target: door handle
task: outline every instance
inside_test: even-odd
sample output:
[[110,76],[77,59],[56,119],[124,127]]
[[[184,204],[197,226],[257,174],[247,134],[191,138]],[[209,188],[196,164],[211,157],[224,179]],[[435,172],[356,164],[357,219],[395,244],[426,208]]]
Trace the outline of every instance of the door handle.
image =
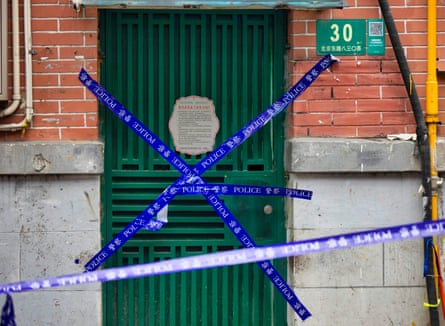
[[273,210],[273,208],[270,204],[266,204],[263,209],[263,210],[266,215],[268,215],[272,214]]

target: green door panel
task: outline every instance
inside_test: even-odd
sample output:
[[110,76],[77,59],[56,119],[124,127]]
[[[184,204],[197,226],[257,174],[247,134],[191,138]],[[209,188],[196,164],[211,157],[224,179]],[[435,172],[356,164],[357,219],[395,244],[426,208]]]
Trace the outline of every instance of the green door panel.
[[[100,10],[99,30],[101,63],[100,70],[100,81],[110,92],[169,146],[174,147],[168,124],[175,102],[178,98],[192,95],[206,97],[213,101],[221,125],[214,144],[219,145],[267,107],[285,91],[284,62],[286,42],[287,13],[281,10],[206,11],[202,10],[111,10]],[[286,325],[286,303],[255,263],[245,265],[107,283],[103,288],[104,310],[104,325]],[[111,114],[101,107],[100,129],[105,145],[105,171],[102,184],[103,222],[102,230],[104,242],[108,241],[143,210],[168,186],[181,175]],[[118,252],[111,258],[108,266],[129,265],[239,248],[240,244],[202,196],[177,196],[168,206],[168,224],[158,232],[140,231]],[[283,117],[278,117],[203,175],[207,183],[232,183],[283,186]],[[282,197],[221,197],[258,245],[285,241],[284,206]],[[189,155],[178,153],[191,167],[206,155]],[[286,260],[273,262],[282,274],[286,275]],[[264,214],[266,204],[273,208],[271,214]]]
[[[284,219],[275,212],[277,209],[281,215],[284,202],[283,198],[272,196],[227,196],[225,202],[239,222],[246,228],[256,243],[267,244],[271,244],[277,241],[280,237],[284,229]],[[237,175],[226,178],[225,182],[229,184],[251,185],[262,186],[272,186],[282,181],[274,179],[274,174],[257,174],[251,173],[251,176]],[[268,209],[272,210],[269,214]]]

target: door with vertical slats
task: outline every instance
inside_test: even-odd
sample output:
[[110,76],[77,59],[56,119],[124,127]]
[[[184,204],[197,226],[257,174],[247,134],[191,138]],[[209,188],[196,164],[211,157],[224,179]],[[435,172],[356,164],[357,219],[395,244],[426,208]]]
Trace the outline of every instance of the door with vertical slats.
[[[175,101],[181,97],[195,95],[210,98],[214,103],[220,125],[215,144],[220,144],[263,110],[284,92],[284,63],[287,19],[285,11],[275,10],[266,11],[132,10],[101,10],[100,14],[101,82],[106,88],[165,142],[174,148],[168,125]],[[104,325],[286,325],[286,303],[255,263],[245,265],[122,281],[104,284]],[[105,171],[102,190],[104,241],[108,241],[145,208],[168,186],[181,176],[111,114],[101,108],[101,131],[105,144]],[[202,196],[178,196],[169,205],[167,225],[158,232],[140,231],[111,259],[110,266],[131,265],[242,247]],[[252,184],[282,186],[284,182],[282,163],[283,131],[283,117],[278,117],[203,176],[208,183]],[[282,197],[221,197],[258,245],[285,241],[285,229]],[[206,154],[195,156],[180,154],[192,167]],[[286,268],[285,259],[273,262],[284,276]],[[268,215],[264,213],[264,205],[270,205],[274,212]]]

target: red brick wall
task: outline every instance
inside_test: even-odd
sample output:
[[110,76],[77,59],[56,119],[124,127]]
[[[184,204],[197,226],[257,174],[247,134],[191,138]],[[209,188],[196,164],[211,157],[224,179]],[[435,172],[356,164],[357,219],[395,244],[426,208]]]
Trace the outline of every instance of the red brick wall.
[[[0,132],[0,140],[98,140],[98,117],[96,100],[77,82],[77,75],[81,67],[85,67],[93,76],[97,76],[97,10],[91,8],[75,11],[69,0],[32,0],[33,58],[33,98],[34,116],[31,126],[24,135],[19,132]],[[339,57],[342,61],[320,77],[298,100],[291,108],[287,121],[288,136],[353,137],[379,137],[395,133],[415,133],[415,120],[388,36],[385,56]],[[361,0],[348,0],[349,6],[343,10],[333,9],[314,11],[291,11],[289,17],[289,40],[291,44],[289,55],[289,73],[292,81],[296,81],[319,58],[316,54],[316,19],[363,18],[382,18],[377,1]],[[425,85],[427,66],[427,13],[426,0],[407,0],[390,0],[391,7],[402,43],[405,49],[423,109],[425,105]],[[437,57],[445,62],[445,0],[438,0],[437,11]],[[445,77],[439,77],[439,105],[441,121],[445,116],[445,90],[443,86]],[[19,121],[23,118],[23,109],[13,116],[0,119],[0,124]],[[445,136],[445,127],[439,127],[439,136]],[[20,71],[24,71],[23,57]],[[10,74],[13,65],[10,60]],[[24,83],[22,77],[22,93]]]
[[[391,44],[390,38],[386,35],[386,54],[382,56],[340,56],[341,63],[336,65],[328,72],[323,74],[318,81],[299,98],[288,115],[287,124],[289,137],[311,136],[318,137],[380,137],[396,133],[415,133],[415,121],[407,94]],[[290,29],[289,36],[292,47],[289,57],[289,71],[295,83],[317,58],[316,53],[316,19],[355,19],[382,18],[378,1],[357,0],[348,2],[350,7],[341,10],[337,9],[307,12],[293,11],[290,17]],[[396,0],[389,0],[391,11],[394,18],[402,45],[405,49],[409,65],[423,109],[425,109],[425,84],[427,76],[427,0],[410,0],[406,1]],[[439,0],[437,4],[437,57],[445,62],[445,0]],[[439,108],[441,121],[445,119],[445,87],[444,89],[445,78],[441,76],[438,78],[439,94]],[[439,127],[439,136],[445,136],[445,127]]]
[[[81,67],[85,67],[93,76],[97,76],[97,9],[83,9],[78,12],[74,10],[69,0],[32,0],[32,47],[35,53],[32,57],[33,80],[33,101],[34,113],[31,126],[24,135],[20,132],[0,132],[0,140],[98,140],[98,120],[97,105],[94,99],[77,80],[77,75]],[[8,118],[0,119],[1,124],[19,121],[23,119],[23,108],[16,114]],[[23,75],[25,67],[23,61],[23,23],[21,19],[21,71]],[[9,74],[12,75],[12,50],[9,49],[9,59],[10,63]],[[24,78],[21,79],[22,93],[24,95]],[[20,13],[23,14],[23,6],[21,2]],[[8,85],[12,88],[12,77]],[[9,22],[9,31],[13,30]]]

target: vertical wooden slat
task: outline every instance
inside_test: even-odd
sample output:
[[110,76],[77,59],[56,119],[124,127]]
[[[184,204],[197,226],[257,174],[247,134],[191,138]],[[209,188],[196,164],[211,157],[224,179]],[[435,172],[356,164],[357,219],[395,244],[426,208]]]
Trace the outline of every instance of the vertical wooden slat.
[[[148,326],[156,325],[155,321],[158,310],[156,309],[158,308],[156,304],[156,294],[155,285],[158,281],[158,277],[151,277],[149,278],[148,279],[148,289],[146,289],[146,293],[148,294],[148,299],[146,303],[147,308],[150,312],[149,318],[149,322]],[[146,250],[148,254],[147,261],[153,261],[154,254],[153,250],[155,249],[152,247],[147,247]]]
[[[268,74],[270,76],[272,71],[271,64],[272,59],[270,53],[273,46],[269,40],[273,31],[270,30],[270,26],[271,22],[268,21],[273,19],[273,15],[271,15],[264,18],[265,22],[262,26],[263,61],[262,74],[261,72],[262,78],[268,78]],[[267,170],[271,168],[271,163],[273,159],[267,161],[267,153],[273,153],[273,124],[269,123],[267,127],[268,131],[265,138],[267,137],[266,141],[259,144],[260,148],[260,158],[264,165],[264,169]],[[261,103],[272,103],[275,99],[271,99],[273,91],[270,83],[266,84],[263,84],[262,88],[261,97]]]
[[[259,290],[259,288],[263,286],[259,280],[258,274],[259,268],[257,268],[256,264],[250,264],[251,273],[252,277],[252,284],[255,284],[255,286],[252,286],[251,293],[250,301],[251,309],[252,313],[251,314],[250,319],[253,324],[260,325],[264,322],[264,320],[260,320],[258,319],[259,313],[259,309],[257,308],[261,307],[260,302],[264,299],[260,296],[261,294]],[[256,312],[257,313],[253,313],[253,310]]]
[[[137,91],[136,93],[138,82],[137,78],[139,77],[137,72],[138,66],[138,62],[137,58],[140,51],[136,51],[138,46],[137,39],[137,31],[138,21],[136,20],[128,23],[127,38],[127,47],[132,50],[129,55],[130,57],[128,69],[129,73],[134,78],[127,78],[128,88],[127,92],[128,96],[127,106],[131,107],[130,111],[133,111],[138,117],[142,112],[139,103],[136,102],[137,96]],[[127,148],[127,160],[128,164],[134,164],[138,162],[136,158],[140,156],[137,149],[140,144],[138,140],[136,135],[127,128],[128,141],[125,147]]]
[[[135,302],[138,302],[137,301],[133,299],[136,298],[135,294],[136,290],[135,287],[137,287],[137,280],[133,279],[129,280],[124,281],[128,284],[127,298],[126,299],[128,303],[127,306],[128,312],[132,312],[134,313],[127,314],[126,319],[127,317],[127,324],[132,326],[136,324],[135,323],[137,317],[134,312],[135,310]],[[133,265],[135,264],[135,260],[129,257],[129,265]]]
[[180,291],[179,287],[177,290],[177,283],[176,285],[177,276],[175,275],[170,275],[169,278],[169,282],[170,292],[169,290],[170,299],[169,301],[170,307],[168,319],[169,320],[171,324],[177,324],[178,322],[177,318],[176,317],[178,313],[181,308],[181,306],[177,304],[176,297],[177,299],[177,292],[181,292]]
[[[201,324],[203,325],[207,325],[209,317],[208,315],[209,311],[209,304],[212,305],[210,304],[208,299],[210,295],[209,290],[209,279],[208,275],[210,271],[209,269],[206,269],[201,272],[201,287],[199,288],[201,292],[200,297],[201,295],[201,307],[200,311],[201,317]],[[209,252],[208,249],[207,252]]]
[[[255,85],[252,90],[250,97],[250,116],[255,116],[258,109],[258,98],[259,92],[258,85],[261,85],[261,81],[259,79],[258,69],[255,69],[260,66],[259,64],[259,60],[262,53],[259,51],[263,51],[262,50],[258,43],[258,37],[257,26],[253,20],[249,25],[250,34],[249,41],[251,43],[250,52],[251,50],[250,70],[250,74]],[[251,164],[254,157],[258,152],[258,147],[260,142],[256,141],[249,142],[248,160],[248,164]],[[259,53],[255,56],[254,53]]]
[[[239,22],[240,22],[239,17],[241,15],[233,15],[232,22],[232,48],[231,55],[232,59],[231,76],[230,85],[231,83],[232,98],[228,99],[237,110],[241,110],[241,106],[239,102],[240,95],[243,91],[241,84],[242,80],[239,79],[239,73],[241,70],[241,64],[239,60],[240,46],[241,42],[239,38],[240,27]],[[230,156],[232,165],[237,161],[233,158],[237,156],[237,154],[232,152]],[[239,169],[239,166],[233,168],[235,169]],[[237,114],[233,115],[237,117]]]
[[[132,66],[131,62],[133,61],[132,59],[133,51],[122,51],[122,61],[131,63],[126,65],[126,69],[122,69],[122,80],[127,82],[121,82],[121,86],[125,93],[122,95],[126,98],[124,105],[131,104],[131,99],[133,98],[133,94],[132,90],[133,86],[133,80],[129,80],[128,77],[133,75]],[[130,153],[132,153],[132,149],[134,145],[134,137],[130,131],[127,128],[123,134],[124,140],[123,148],[124,158],[122,167],[124,170],[128,168],[124,167],[129,164],[129,159],[131,159]],[[124,20],[125,28],[125,34],[123,34],[123,46],[128,49],[132,49],[132,23],[127,20]],[[137,108],[136,113],[137,115]]]
[[[147,52],[145,53],[147,64],[147,74],[145,78],[147,78],[147,84],[144,91],[148,93],[147,102],[143,104],[145,104],[147,108],[147,112],[145,115],[149,121],[143,121],[148,125],[151,130],[155,130],[157,124],[152,113],[156,110],[150,109],[155,107],[155,97],[156,99],[155,88],[156,79],[155,72],[155,64],[154,57],[155,45],[153,32],[154,28],[154,21],[152,13],[146,13],[146,17],[147,17],[143,35],[146,37],[147,43]],[[150,158],[149,164],[146,165],[149,171],[154,169],[154,159],[155,155],[151,149],[147,155],[147,157]]]
[[195,284],[201,284],[201,282],[198,282],[198,278],[197,276],[198,272],[190,272],[190,293],[189,291],[190,299],[190,303],[189,307],[190,311],[190,325],[199,325],[198,321],[199,315],[201,310],[200,299],[198,296],[198,288]]
[[[117,42],[120,43],[124,41],[122,35],[125,31],[125,27],[123,25],[121,21],[121,15],[116,15],[116,22],[118,26],[121,26],[121,28],[118,28],[116,35]],[[118,142],[116,139],[116,143],[118,147],[116,155],[120,158],[125,157],[124,152],[124,141]],[[121,66],[117,65],[111,69],[115,74],[117,79],[122,80],[122,70]],[[124,139],[123,135],[127,133],[126,129],[120,128],[116,128],[116,135],[117,139]],[[122,60],[122,48],[117,46],[116,50],[116,60]],[[118,88],[116,95],[119,99],[123,97],[123,89]],[[120,160],[115,168],[122,169],[121,161]],[[111,53],[112,49],[108,49],[107,53]]]
[[[137,317],[135,321],[134,325],[140,326],[144,326],[146,312],[145,305],[145,297],[144,293],[146,288],[145,282],[145,278],[140,278],[135,281],[137,281],[137,285],[135,289],[135,291],[136,291],[134,300],[136,303],[135,308],[137,311]],[[134,263],[140,264],[145,261],[144,260],[144,248],[140,248],[137,258]]]
[[[135,45],[136,59],[137,65],[135,66],[137,79],[137,83],[134,88],[136,92],[135,97],[135,104],[138,109],[138,115],[145,121],[146,117],[146,113],[147,109],[145,100],[144,79],[146,67],[146,60],[144,56],[145,51],[144,46],[145,45],[144,38],[144,33],[141,32],[144,26],[144,16],[139,12],[137,20],[137,26],[135,27],[135,31],[136,35],[134,37],[135,41]],[[134,139],[135,145],[137,145],[137,155],[139,170],[143,170],[146,169],[147,159],[147,146],[142,142],[138,141],[138,139]]]
[[240,324],[246,321],[248,321],[249,313],[249,292],[248,294],[250,284],[250,280],[251,276],[248,272],[249,272],[248,265],[241,265],[240,268],[240,274],[243,286],[239,288],[240,302]]
[[[212,279],[211,288],[211,293],[213,298],[218,298],[219,294],[220,285],[218,281],[218,270],[216,269],[212,269],[211,272],[211,281]],[[216,301],[213,301],[211,307],[212,307],[211,320],[210,325],[216,325],[219,323],[220,305],[218,300],[214,300]]]
[[208,96],[208,88],[207,90],[208,85],[207,81],[208,71],[208,46],[207,42],[208,36],[207,22],[208,16],[202,14],[200,24],[200,61],[201,65],[200,74],[200,94],[204,94]]
[[[179,15],[179,48],[182,51],[178,51],[177,55],[179,58],[179,67],[185,67],[186,63],[185,53],[186,43],[186,30],[184,21],[184,17],[183,15]],[[180,96],[184,96],[185,94],[185,70],[180,68],[176,73],[176,76],[170,76],[173,78],[178,78],[179,82],[179,92],[178,97]]]
[[[154,49],[157,53],[156,68],[157,66],[156,81],[158,92],[156,95],[157,99],[157,103],[155,107],[149,109],[155,113],[154,118],[158,123],[157,124],[158,130],[157,135],[163,140],[167,138],[168,133],[168,129],[166,123],[168,120],[166,113],[169,109],[167,106],[168,101],[167,100],[168,92],[165,81],[166,77],[166,66],[165,62],[166,56],[166,42],[169,42],[166,38],[165,31],[165,23],[161,20],[158,25],[158,30],[156,34],[157,41]],[[161,160],[158,162],[162,164]],[[165,123],[159,123],[160,121]]]
[[116,281],[117,287],[117,297],[118,307],[117,316],[118,324],[121,325],[125,325],[125,321],[127,317],[125,314],[126,308],[126,291],[125,282],[123,281],[118,281],[117,283]]
[[229,271],[227,270],[230,268],[222,268],[220,269],[221,275],[221,296],[222,300],[221,309],[222,319],[221,317],[222,325],[226,326],[230,326],[230,313],[232,306],[232,298],[231,298],[229,289],[232,285],[229,282],[228,275]]
[[[207,88],[209,91],[209,96],[214,102],[217,116],[220,121],[220,128],[218,133],[216,136],[216,143],[219,144],[222,142],[222,138],[225,132],[226,127],[221,122],[221,115],[222,105],[220,95],[218,91],[219,89],[219,77],[220,75],[219,70],[220,68],[218,64],[220,60],[219,58],[220,48],[218,35],[219,31],[217,24],[217,16],[212,14],[208,18],[208,24],[207,33],[209,34],[208,39],[208,47],[209,51],[207,52],[208,58],[207,78],[208,84]],[[218,52],[214,54],[213,52]]]
[[[180,273],[178,276],[179,283],[178,285],[181,290],[179,296],[180,300],[178,305],[185,308],[181,309],[180,308],[180,313],[179,313],[181,321],[186,324],[187,316],[187,301],[189,293],[188,294],[187,281],[187,273]],[[185,256],[185,252],[182,247],[181,250],[181,256]]]
[[[225,21],[221,23],[220,27],[221,29],[221,50],[220,61],[216,63],[221,68],[220,75],[220,94],[222,106],[222,110],[220,119],[224,122],[227,121],[232,121],[230,115],[230,110],[227,106],[228,90],[229,86],[228,84],[229,80],[227,79],[228,59],[228,55],[227,51],[229,40],[229,34],[228,27]],[[229,131],[226,131],[226,135],[228,136]]]
[[[249,85],[249,91],[255,86],[255,81],[251,79],[249,74],[250,56],[250,49],[248,29],[247,17],[243,15],[241,19],[242,19],[241,33],[242,37],[243,51],[241,55],[242,61],[242,85]],[[242,101],[241,102],[241,110],[238,111],[238,125],[243,125],[249,120],[247,117],[253,118],[249,105],[248,97],[246,96],[246,92],[243,87],[243,91],[241,94]],[[242,144],[242,149],[238,153],[240,157],[240,165],[238,168],[239,171],[243,171],[247,170],[248,158],[248,150],[249,144]],[[248,119],[244,119],[245,116]]]
[[232,297],[232,312],[233,324],[235,325],[239,325],[240,315],[239,311],[240,307],[240,298],[238,294],[238,292],[241,287],[240,281],[239,266],[233,266],[230,271],[231,271],[231,275],[232,291],[233,293],[231,297]]
[[198,60],[197,59],[197,50],[196,23],[191,21],[187,21],[186,29],[189,33],[188,42],[189,51],[186,51],[188,55],[187,66],[184,68],[188,75],[189,81],[188,80],[189,88],[188,93],[192,95],[197,95],[197,77],[200,68],[197,64]]

